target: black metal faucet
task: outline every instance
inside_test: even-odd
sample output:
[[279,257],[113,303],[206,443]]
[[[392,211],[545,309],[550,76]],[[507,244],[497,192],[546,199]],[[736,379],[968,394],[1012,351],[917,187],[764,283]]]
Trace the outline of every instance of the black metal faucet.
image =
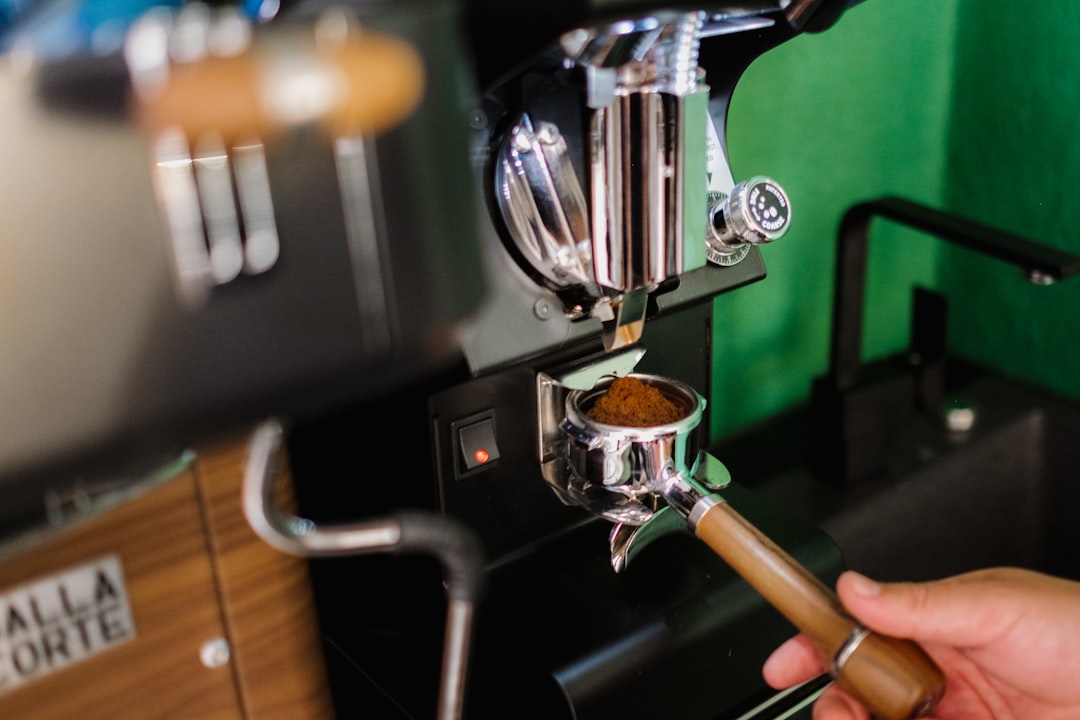
[[827,374],[814,380],[811,397],[811,464],[821,477],[842,485],[851,485],[881,476],[885,472],[891,431],[916,411],[940,412],[942,403],[946,349],[947,302],[943,295],[920,288],[914,290],[910,350],[904,356],[864,364],[860,357],[870,221],[877,217],[890,220],[1021,268],[1029,280],[1040,285],[1080,275],[1080,257],[960,216],[937,210],[903,198],[888,197],[855,204],[846,211],[838,231],[830,363]]

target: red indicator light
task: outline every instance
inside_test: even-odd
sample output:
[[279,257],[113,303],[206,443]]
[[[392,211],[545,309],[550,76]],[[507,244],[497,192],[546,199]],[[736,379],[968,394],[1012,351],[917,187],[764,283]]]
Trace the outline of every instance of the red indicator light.
[[489,454],[486,450],[482,449],[477,449],[474,455],[477,462],[481,464],[486,463],[489,459]]

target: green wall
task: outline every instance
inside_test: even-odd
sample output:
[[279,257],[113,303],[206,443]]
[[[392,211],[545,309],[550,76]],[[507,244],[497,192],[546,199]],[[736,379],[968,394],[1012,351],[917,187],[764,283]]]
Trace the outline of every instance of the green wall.
[[[955,38],[959,26],[956,3],[939,0],[869,0],[849,11],[836,26],[822,33],[798,37],[754,61],[734,91],[728,126],[729,156],[736,181],[758,173],[772,176],[790,193],[793,227],[784,238],[762,249],[769,277],[754,285],[715,299],[713,392],[709,407],[714,440],[806,399],[812,379],[827,367],[836,229],[844,210],[853,203],[890,193],[939,206],[946,189]],[[900,238],[901,229],[886,225],[874,230],[868,272],[864,358],[900,349],[907,341],[911,284],[932,282],[941,244],[926,237]]]
[[[895,193],[1079,254],[1080,203],[1073,196],[1080,183],[1080,7],[1076,0],[1045,0],[1035,3],[1012,0],[865,0],[824,33],[800,36],[754,62],[735,89],[728,128],[731,164],[737,180],[756,174],[773,175],[791,194],[793,226],[787,237],[763,249],[769,277],[753,286],[715,299],[713,387],[710,409],[714,441],[806,400],[812,379],[826,371],[836,231],[843,209],[860,200]],[[866,359],[901,350],[908,341],[910,287],[917,282],[945,291],[950,301],[949,350],[1052,393],[1080,400],[1080,278],[1044,288],[1024,282],[1018,269],[879,220],[872,227],[863,354]]]
[[[1080,6],[1073,0],[1045,0],[1035,3],[995,0],[964,0],[956,33],[956,66],[947,152],[948,161],[943,201],[950,209],[1063,250],[1080,254],[1080,205],[1075,194],[1080,182]],[[1021,281],[1018,270],[959,249],[946,249],[941,258],[941,284],[950,296],[951,345],[955,352],[978,359],[1008,375],[1074,399],[1080,399],[1080,278],[1041,288]]]

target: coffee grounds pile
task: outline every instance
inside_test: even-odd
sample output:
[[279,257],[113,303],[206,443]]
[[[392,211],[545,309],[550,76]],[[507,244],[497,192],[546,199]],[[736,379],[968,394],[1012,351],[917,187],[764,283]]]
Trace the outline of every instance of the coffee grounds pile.
[[666,397],[656,388],[636,378],[627,376],[615,379],[604,393],[600,395],[587,413],[589,417],[598,422],[606,424],[627,427],[648,427],[667,424],[679,420],[687,414],[686,410]]

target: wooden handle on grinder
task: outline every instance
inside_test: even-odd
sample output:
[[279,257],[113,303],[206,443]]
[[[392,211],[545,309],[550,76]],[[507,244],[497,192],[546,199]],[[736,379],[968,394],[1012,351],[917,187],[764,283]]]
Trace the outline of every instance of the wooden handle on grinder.
[[154,132],[170,127],[180,127],[189,138],[212,132],[230,141],[272,135],[294,122],[318,121],[332,136],[381,133],[402,121],[418,107],[424,91],[425,73],[420,53],[404,40],[368,31],[331,43],[318,44],[294,31],[297,37],[269,38],[238,55],[206,58],[172,65],[163,87],[137,97],[136,115],[143,126]]
[[815,643],[827,668],[831,669],[838,685],[861,702],[876,716],[890,720],[906,720],[927,715],[937,703],[944,691],[944,676],[934,662],[915,642],[865,632],[858,622],[846,612],[835,593],[726,503],[722,502],[708,509],[696,524],[695,533],[771,604]]

